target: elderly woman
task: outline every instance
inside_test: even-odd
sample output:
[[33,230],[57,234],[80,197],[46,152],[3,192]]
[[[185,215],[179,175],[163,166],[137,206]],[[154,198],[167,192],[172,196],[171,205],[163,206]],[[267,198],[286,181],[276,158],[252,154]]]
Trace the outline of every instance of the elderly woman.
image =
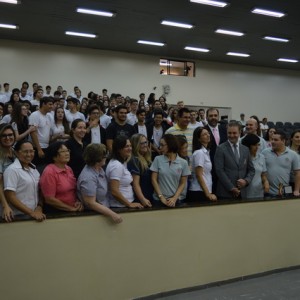
[[122,222],[121,216],[109,209],[109,205],[107,197],[107,181],[105,173],[103,169],[106,159],[106,146],[102,144],[90,144],[85,148],[83,155],[86,164],[80,175],[78,179],[77,186],[78,197],[84,204],[88,208],[111,218],[114,222],[118,223]]
[[130,140],[125,136],[117,136],[113,142],[112,148],[111,159],[108,164],[106,170],[106,174],[109,188],[108,195],[109,202],[111,207],[119,207],[140,208],[144,207],[139,203],[134,202],[134,195],[132,185],[131,186],[133,179],[131,174],[127,168],[127,161],[130,159],[132,150]]
[[255,174],[251,182],[246,188],[246,198],[256,198],[263,199],[265,193],[269,193],[269,183],[267,177],[267,172],[265,158],[262,154],[258,152],[260,140],[258,136],[254,134],[247,134],[242,140],[242,144],[248,147],[250,151],[251,158],[255,169]]
[[38,189],[38,185],[40,176],[39,173],[32,164],[34,153],[33,145],[27,141],[23,140],[16,143],[15,148],[15,152],[18,158],[4,171],[4,190],[5,196],[8,201],[13,207],[15,215],[24,214],[28,215],[38,221],[42,221],[46,218],[42,211],[42,207],[39,196]]
[[186,195],[183,193],[185,186],[187,183],[187,178],[191,173],[187,161],[179,157],[178,153],[178,145],[176,136],[170,134],[166,134],[161,138],[160,145],[162,155],[155,157],[154,161],[150,169],[152,172],[151,178],[155,193],[154,193],[153,197],[157,204],[161,203],[169,207],[174,207],[185,198]]
[[16,140],[15,137],[15,133],[12,126],[9,124],[1,124],[0,127],[0,202],[1,206],[0,209],[2,212],[2,216],[5,221],[9,222],[13,220],[13,212],[8,203],[6,198],[4,194],[3,185],[3,176],[4,172],[8,167],[10,165],[14,162],[15,158],[15,153],[13,149],[13,145],[14,145]]
[[127,165],[127,167],[131,174],[133,178],[133,188],[136,198],[141,202],[144,207],[151,207],[152,205],[153,186],[151,184],[151,173],[150,169],[151,161],[151,152],[149,146],[148,141],[145,135],[141,134],[134,134],[131,138],[131,142],[133,155]]
[[59,210],[70,211],[83,211],[83,206],[80,201],[77,200],[76,195],[76,180],[73,172],[71,168],[67,165],[70,159],[70,151],[63,142],[55,142],[48,147],[46,159],[50,163],[44,170],[41,177],[40,182],[40,186],[45,199],[45,203],[52,207]]

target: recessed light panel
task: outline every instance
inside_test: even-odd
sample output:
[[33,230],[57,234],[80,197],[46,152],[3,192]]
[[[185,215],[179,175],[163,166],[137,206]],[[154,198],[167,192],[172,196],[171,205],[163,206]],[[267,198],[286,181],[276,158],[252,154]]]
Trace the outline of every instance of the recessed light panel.
[[268,10],[264,9],[256,8],[251,11],[253,13],[254,13],[268,16],[280,18],[286,15],[285,14],[285,13],[273,11]]
[[189,24],[175,22],[171,21],[164,20],[160,23],[163,25],[165,25],[177,27],[189,29],[193,28],[193,25]]
[[248,57],[251,55],[246,53],[232,52],[227,52],[227,55],[232,56],[244,57]]
[[227,6],[228,4],[228,3],[221,1],[204,0],[190,0],[190,2],[201,4],[213,6],[217,7],[221,7],[222,8]]
[[201,52],[208,52],[211,50],[204,48],[202,48],[194,47],[187,46],[183,49],[187,50]]
[[222,29],[218,29],[214,32],[221,34],[236,36],[243,36],[244,34],[245,33],[234,31]]
[[65,34],[68,35],[82,37],[91,38],[95,38],[98,37],[94,34],[84,33],[78,32],[66,31]]
[[150,41],[142,40],[138,40],[137,43],[142,44],[156,46],[164,46],[165,44],[163,43]]
[[76,12],[81,13],[95,15],[106,17],[111,17],[115,16],[115,14],[111,12],[102,11],[96,10],[87,9],[83,8],[77,8]]

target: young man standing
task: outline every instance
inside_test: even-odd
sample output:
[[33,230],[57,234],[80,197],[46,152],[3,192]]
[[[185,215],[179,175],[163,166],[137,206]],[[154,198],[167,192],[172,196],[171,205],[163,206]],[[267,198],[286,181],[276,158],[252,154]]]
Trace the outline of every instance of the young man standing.
[[115,121],[113,122],[107,127],[106,132],[106,144],[109,152],[113,151],[112,150],[112,147],[113,141],[116,137],[120,135],[127,136],[128,140],[135,132],[136,134],[134,127],[126,122],[127,118],[127,110],[126,106],[122,105],[120,105],[115,108]]

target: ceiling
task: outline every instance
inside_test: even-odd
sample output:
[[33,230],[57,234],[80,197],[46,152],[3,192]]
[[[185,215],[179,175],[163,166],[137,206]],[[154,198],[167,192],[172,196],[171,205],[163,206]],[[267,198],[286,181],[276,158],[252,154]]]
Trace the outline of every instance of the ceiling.
[[[7,39],[42,43],[82,47],[154,55],[163,58],[194,60],[203,60],[297,70],[300,70],[300,63],[277,62],[277,58],[282,57],[300,59],[300,1],[294,0],[256,0],[227,0],[231,4],[224,8],[220,8],[192,3],[187,0],[105,0],[101,1],[85,0],[70,1],[64,0],[21,0],[21,4],[13,5],[0,3],[0,23],[15,24],[19,26],[18,30],[0,29],[0,39]],[[79,7],[116,12],[116,17],[110,18],[81,14],[75,11]],[[249,13],[254,7],[282,11],[288,15],[280,19]],[[195,28],[185,29],[166,26],[159,24],[163,19],[185,23],[193,24]],[[64,35],[67,30],[76,32],[96,33],[98,37],[93,39],[75,37]],[[246,33],[243,37],[236,37],[218,34],[214,32],[218,28],[239,31]],[[290,39],[289,43],[270,42],[262,39],[266,34]],[[147,46],[136,43],[140,39],[167,43],[164,47]],[[210,53],[202,53],[184,50],[185,46],[201,47],[210,49]],[[233,57],[225,55],[229,51],[250,53],[250,57],[246,58]]]

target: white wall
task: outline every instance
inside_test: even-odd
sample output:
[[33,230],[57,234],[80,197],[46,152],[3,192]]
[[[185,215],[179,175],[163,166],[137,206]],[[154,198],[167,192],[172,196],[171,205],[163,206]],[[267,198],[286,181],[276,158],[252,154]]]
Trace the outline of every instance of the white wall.
[[22,81],[27,80],[31,84],[35,81],[44,86],[50,84],[53,88],[60,84],[71,93],[74,85],[79,85],[85,95],[90,90],[99,93],[102,88],[107,88],[109,93],[119,92],[125,96],[137,97],[140,92],[162,94],[162,86],[168,84],[171,88],[171,93],[168,98],[168,103],[175,103],[179,100],[183,100],[187,103],[197,105],[227,107],[232,107],[232,118],[238,119],[241,111],[247,115],[256,114],[261,118],[265,116],[274,121],[300,121],[298,109],[298,100],[300,93],[300,73],[296,71],[291,71],[267,68],[252,67],[243,65],[225,64],[202,61],[196,61],[196,78],[159,75],[159,57],[118,52],[113,52],[89,49],[3,40],[0,40],[0,58],[1,62],[0,77],[0,83],[10,82],[12,87],[20,87]]

